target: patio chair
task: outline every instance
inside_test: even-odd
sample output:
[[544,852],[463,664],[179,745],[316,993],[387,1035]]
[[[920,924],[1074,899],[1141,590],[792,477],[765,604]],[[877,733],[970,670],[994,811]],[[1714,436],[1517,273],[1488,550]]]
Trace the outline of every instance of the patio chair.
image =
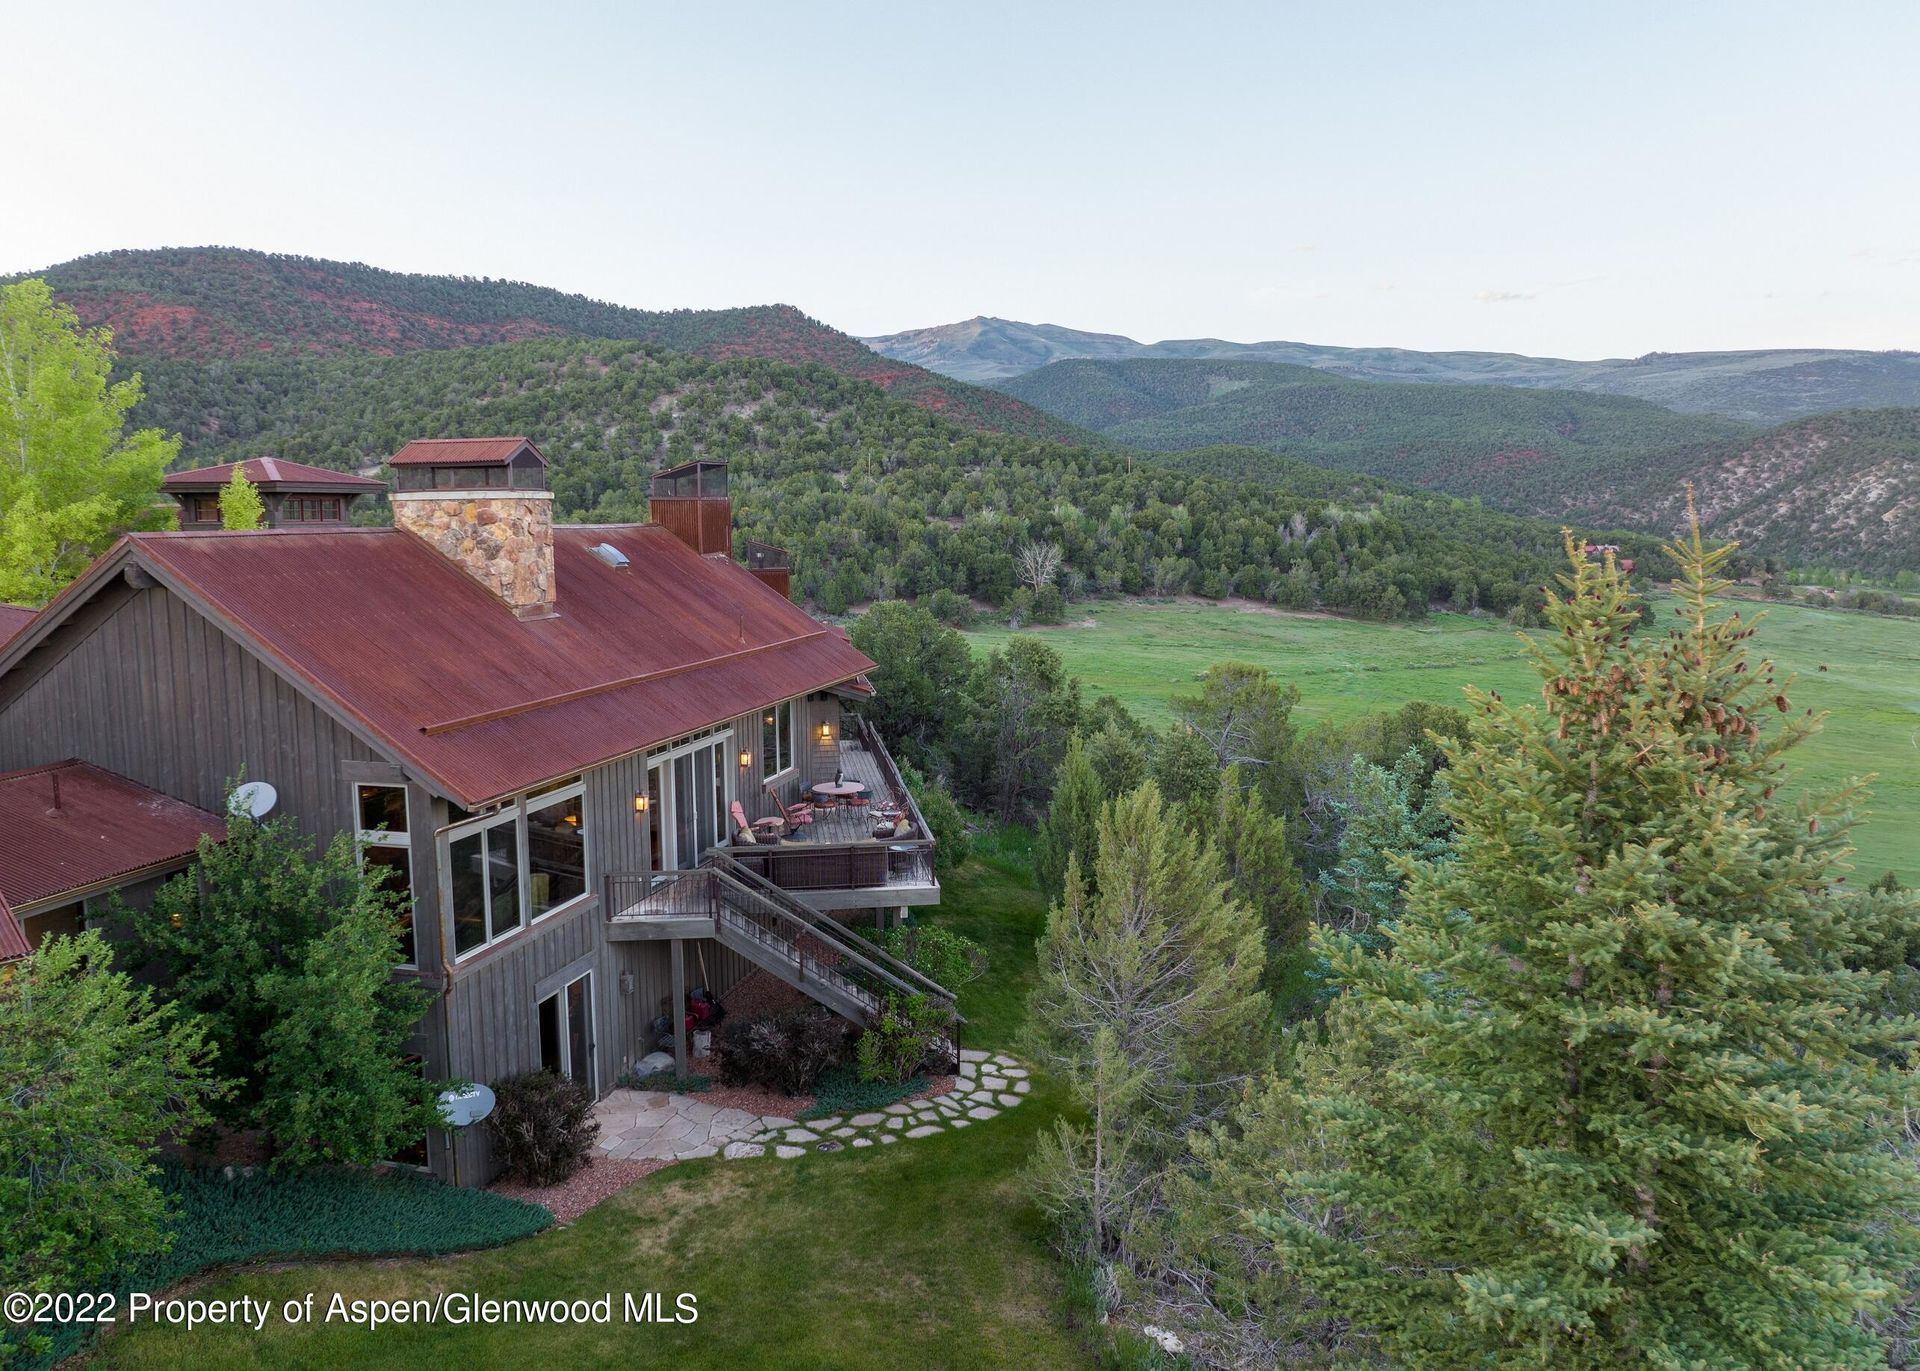
[[773,800],[787,826],[789,833],[794,831],[801,825],[814,823],[814,807],[810,802],[798,801],[793,806],[788,806],[773,787],[768,786],[766,792]]

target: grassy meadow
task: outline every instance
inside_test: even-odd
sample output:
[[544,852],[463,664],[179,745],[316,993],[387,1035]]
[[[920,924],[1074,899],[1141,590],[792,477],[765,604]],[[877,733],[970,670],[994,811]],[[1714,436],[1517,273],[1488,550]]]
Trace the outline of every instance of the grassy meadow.
[[[1196,678],[1213,662],[1232,658],[1259,664],[1300,689],[1299,718],[1306,724],[1343,720],[1417,699],[1456,704],[1466,684],[1498,690],[1511,701],[1537,696],[1538,681],[1510,627],[1462,616],[1438,615],[1418,624],[1380,624],[1252,608],[1195,604],[1101,603],[1074,607],[1075,623],[1038,631],[1094,694],[1111,692],[1156,727],[1170,720],[1169,697],[1193,690]],[[1907,884],[1920,885],[1920,622],[1782,605],[1769,607],[1752,645],[1798,680],[1789,692],[1795,707],[1827,712],[1825,730],[1794,754],[1806,783],[1822,787],[1877,772],[1868,819],[1856,832],[1858,881],[1892,868]],[[969,633],[977,651],[985,652],[1011,636],[1003,627]],[[1671,615],[1671,604],[1657,601],[1656,614]]]

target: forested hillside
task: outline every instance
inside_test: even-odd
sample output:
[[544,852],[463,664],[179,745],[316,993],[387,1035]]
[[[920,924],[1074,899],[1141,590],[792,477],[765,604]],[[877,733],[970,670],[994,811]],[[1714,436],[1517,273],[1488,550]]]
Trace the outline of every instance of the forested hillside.
[[1318,465],[1441,489],[1521,510],[1547,507],[1554,497],[1614,469],[1640,466],[1649,455],[1747,433],[1745,425],[1713,417],[1681,415],[1641,401],[1579,392],[1488,386],[1415,386],[1347,380],[1314,370],[1263,361],[1063,361],[1005,383],[1009,392],[1067,420],[1128,445],[1171,452],[1224,444],[1263,448]]
[[1873,409],[1820,416],[1757,433],[1730,420],[1675,413],[1641,401],[1579,392],[1487,386],[1415,386],[1349,381],[1311,370],[1261,361],[1061,361],[1006,383],[1010,391],[1074,423],[1131,446],[1164,450],[1163,461],[1185,470],[1265,480],[1266,451],[1291,459],[1275,478],[1290,483],[1299,460],[1472,497],[1519,514],[1671,533],[1683,523],[1684,485],[1694,482],[1709,530],[1783,562],[1828,565],[1881,575],[1920,567],[1920,409]]
[[1474,351],[1427,352],[1391,347],[1342,347],[1283,341],[1240,343],[1207,337],[1142,344],[1126,336],[984,317],[863,340],[877,351],[969,382],[996,383],[1064,359],[1201,359],[1265,361],[1304,366],[1355,379],[1448,385],[1490,385],[1570,389],[1637,397],[1686,413],[1710,413],[1766,425],[1835,409],[1920,405],[1920,353],[1806,348],[1726,352],[1652,353],[1636,358],[1581,360]]
[[1920,569],[1920,409],[1884,409],[1829,414],[1776,428],[1746,439],[1680,452],[1641,468],[1621,470],[1595,489],[1572,488],[1556,514],[1578,520],[1599,517],[1599,511],[1619,511],[1618,521],[1653,530],[1679,527],[1684,519],[1684,482],[1694,483],[1704,521],[1717,536],[1733,539],[1788,564],[1843,567],[1883,577]]
[[707,454],[732,461],[741,534],[785,545],[794,553],[796,590],[830,612],[879,595],[924,596],[942,590],[1003,604],[1022,591],[1018,553],[1031,546],[1059,548],[1058,583],[1069,593],[1243,595],[1297,608],[1325,606],[1381,619],[1423,614],[1431,603],[1531,613],[1560,552],[1558,530],[1441,496],[1392,490],[1368,478],[1272,465],[1265,485],[1221,481],[1172,470],[1124,453],[969,430],[824,368],[745,359],[709,361],[630,341],[542,340],[472,349],[149,365],[139,421],[181,431],[184,465],[199,465],[259,452],[342,469],[377,463],[411,437],[524,432],[549,454],[560,516],[601,521],[643,517],[647,477],[661,465]]
[[1014,400],[877,355],[856,340],[784,304],[716,310],[644,311],[508,280],[398,273],[358,264],[226,248],[186,248],[102,253],[37,272],[86,324],[111,326],[122,358],[216,360],[273,352],[313,353],[364,351],[382,354],[491,344],[541,336],[586,336],[637,340],[704,357],[748,356],[817,364],[873,383],[900,398],[982,428],[1060,438],[1074,437],[1062,424]]

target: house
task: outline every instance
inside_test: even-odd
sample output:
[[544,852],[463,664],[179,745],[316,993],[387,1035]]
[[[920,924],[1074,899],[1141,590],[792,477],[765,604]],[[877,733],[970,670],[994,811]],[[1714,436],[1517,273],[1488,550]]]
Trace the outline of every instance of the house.
[[219,497],[237,469],[256,487],[263,504],[263,527],[341,525],[349,520],[354,502],[363,495],[384,493],[386,486],[379,480],[265,456],[234,463],[171,473],[163,477],[162,490],[178,502],[178,521],[181,529],[209,529],[222,527]]
[[[665,1013],[678,1060],[688,1058],[682,1005],[695,984],[719,994],[759,967],[859,1022],[871,1021],[889,989],[953,997],[849,931],[845,922],[939,899],[928,829],[879,737],[844,706],[868,696],[871,661],[768,584],[785,563],[750,571],[730,557],[731,510],[723,465],[703,462],[655,478],[669,522],[611,526],[554,525],[544,456],[523,437],[412,442],[395,455],[390,527],[284,522],[270,530],[143,533],[126,536],[0,648],[0,767],[33,768],[73,759],[203,811],[220,812],[233,777],[271,784],[278,809],[320,844],[344,832],[411,897],[404,974],[438,992],[414,1044],[430,1077],[486,1083],[545,1065],[605,1091],[660,1042],[653,1023]],[[492,1172],[483,1128],[428,1137],[426,1163],[445,1179],[477,1183]],[[863,784],[871,804],[825,810],[779,837],[814,785],[844,778]],[[764,843],[733,821],[733,805],[768,833]]]

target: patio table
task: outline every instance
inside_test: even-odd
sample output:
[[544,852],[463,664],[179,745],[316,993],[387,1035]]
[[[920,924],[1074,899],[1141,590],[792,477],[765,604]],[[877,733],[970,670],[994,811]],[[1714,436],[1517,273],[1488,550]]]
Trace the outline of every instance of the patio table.
[[842,799],[859,795],[867,789],[866,784],[856,781],[848,780],[839,782],[827,781],[815,783],[809,789],[816,795],[836,799]]

